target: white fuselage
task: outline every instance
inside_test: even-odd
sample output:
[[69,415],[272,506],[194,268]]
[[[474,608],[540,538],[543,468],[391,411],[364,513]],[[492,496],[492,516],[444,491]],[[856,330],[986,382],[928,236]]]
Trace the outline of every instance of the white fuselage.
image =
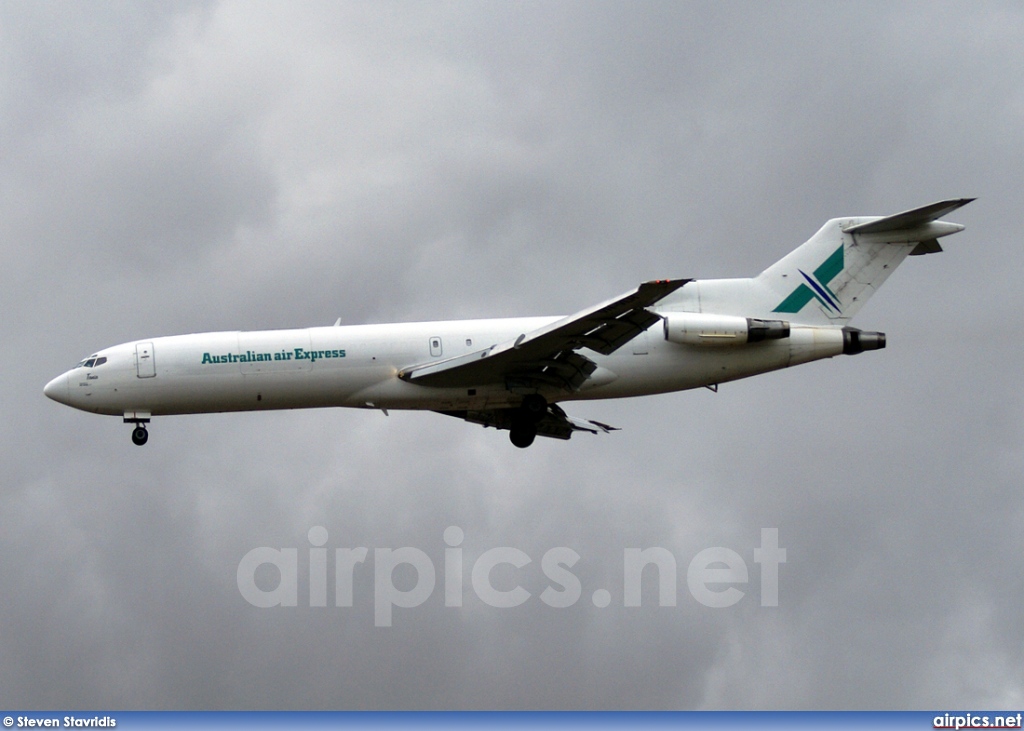
[[[481,384],[473,388],[438,388],[409,383],[398,376],[403,369],[480,350],[545,326],[559,317],[537,317],[328,327],[250,332],[223,332],[161,337],[113,346],[94,355],[107,360],[97,367],[78,366],[52,380],[44,389],[48,397],[87,412],[115,415],[159,415],[319,407],[349,407],[390,409],[471,410],[518,406],[523,396],[507,389],[504,383]],[[690,346],[667,341],[659,322],[608,357],[586,349],[580,351],[599,366],[579,391],[543,393],[551,401],[629,397],[707,386],[842,353],[843,337],[839,327],[794,327],[790,337],[732,348]]]

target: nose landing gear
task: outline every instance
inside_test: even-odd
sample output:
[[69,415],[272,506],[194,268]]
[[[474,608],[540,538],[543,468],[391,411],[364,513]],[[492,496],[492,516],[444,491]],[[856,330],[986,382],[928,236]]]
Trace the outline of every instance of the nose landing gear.
[[145,444],[148,440],[148,431],[145,426],[139,425],[133,429],[131,437],[134,444],[141,446]]
[[140,446],[145,445],[148,440],[148,431],[145,425],[150,421],[149,413],[145,411],[145,416],[142,416],[140,412],[126,412],[123,421],[135,425],[131,435],[132,441],[135,445]]

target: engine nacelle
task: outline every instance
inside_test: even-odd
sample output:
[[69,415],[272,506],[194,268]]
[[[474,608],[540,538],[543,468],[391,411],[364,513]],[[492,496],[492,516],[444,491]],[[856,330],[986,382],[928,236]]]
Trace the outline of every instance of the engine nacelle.
[[788,338],[790,334],[790,323],[778,320],[767,320],[735,316],[700,313],[666,313],[664,317],[665,339],[675,343],[710,347],[732,346],[769,340]]

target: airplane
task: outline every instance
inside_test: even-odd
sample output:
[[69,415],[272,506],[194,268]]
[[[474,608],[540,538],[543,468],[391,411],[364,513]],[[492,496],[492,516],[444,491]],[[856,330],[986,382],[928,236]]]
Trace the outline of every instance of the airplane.
[[132,427],[133,443],[146,445],[151,418],[164,415],[325,407],[351,407],[382,410],[429,410],[509,432],[512,445],[530,447],[537,436],[568,440],[576,432],[607,433],[617,429],[604,423],[568,416],[559,403],[640,396],[706,387],[716,391],[719,384],[820,359],[885,348],[885,333],[855,329],[848,323],[905,257],[942,252],[938,239],[964,230],[963,225],[937,220],[975,199],[946,200],[886,217],[831,218],[812,238],[755,277],[728,279],[663,279],[644,282],[629,292],[565,317],[536,317],[355,325],[276,330],[219,332],[148,338],[101,349],[48,383],[43,392],[50,399],[87,412],[119,416]]

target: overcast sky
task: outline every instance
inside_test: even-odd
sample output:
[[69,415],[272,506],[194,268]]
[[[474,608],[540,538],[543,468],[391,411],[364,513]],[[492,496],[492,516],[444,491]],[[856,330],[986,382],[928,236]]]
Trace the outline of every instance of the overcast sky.
[[[1024,466],[1021,369],[1024,251],[1024,7],[1018,2],[959,2],[79,3],[0,0],[0,323],[4,353],[0,530],[0,696],[10,707],[133,708],[1019,708],[1024,705]],[[968,230],[944,241],[945,254],[909,259],[853,323],[889,334],[889,348],[704,390],[623,401],[570,404],[569,413],[610,423],[623,431],[514,449],[503,433],[432,414],[330,410],[157,418],[145,449],[133,446],[121,419],[84,414],[44,399],[42,385],[93,351],[116,343],[186,332],[574,312],[653,278],[755,275],[837,216],[889,214],[945,198],[979,197],[950,217]],[[374,548],[419,548],[438,568],[438,587],[420,607],[394,610],[392,627],[374,627]],[[257,547],[298,548],[298,607],[255,608],[242,597],[235,578],[242,556]],[[327,549],[369,547],[371,556],[356,570],[354,607],[310,607],[307,533],[317,525],[328,530]],[[706,608],[688,592],[687,565],[707,547],[731,548],[750,569],[744,597],[731,608]],[[659,606],[653,574],[645,574],[643,607],[624,607],[623,551],[651,546],[669,550],[678,563],[677,606]],[[495,569],[494,585],[532,593],[520,607],[491,608],[470,589],[469,569],[485,550],[508,545],[529,555],[530,565]],[[563,545],[579,553],[580,601],[561,610],[542,603],[544,552]],[[763,528],[776,528],[788,561],[780,567],[778,607],[762,607],[755,554]],[[466,571],[464,607],[444,606],[444,530],[460,526]],[[417,575],[405,566],[394,583],[409,589]]]

